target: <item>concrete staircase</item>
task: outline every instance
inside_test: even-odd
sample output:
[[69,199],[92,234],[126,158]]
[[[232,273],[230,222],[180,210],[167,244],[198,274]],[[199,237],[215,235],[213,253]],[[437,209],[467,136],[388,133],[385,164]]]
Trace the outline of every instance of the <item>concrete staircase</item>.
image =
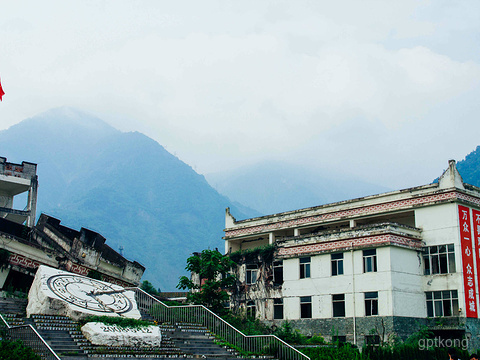
[[31,319],[26,319],[34,326],[38,332],[55,352],[63,359],[64,356],[79,357],[85,357],[88,352],[84,350],[89,343],[78,329],[78,324],[74,322],[70,319],[64,316],[36,315],[32,315]]
[[0,297],[0,313],[9,324],[11,326],[15,326],[24,325],[24,318],[26,314],[27,299],[17,298],[4,297]]
[[160,348],[144,347],[131,347],[127,346],[119,347],[98,346],[90,343],[80,331],[78,323],[64,316],[34,315],[27,320],[25,312],[27,299],[0,298],[0,311],[10,326],[15,326],[29,324],[33,325],[39,333],[62,360],[93,360],[107,358],[111,360],[118,360],[128,358],[156,359],[177,358],[227,360],[241,360],[237,353],[231,349],[221,346],[214,341],[215,337],[202,325],[194,323],[177,323],[160,325],[162,334],[162,344]]
[[201,324],[191,323],[176,323],[169,329],[168,333],[174,342],[176,346],[182,350],[182,352],[194,358],[221,359],[235,360],[240,359],[237,353],[232,349],[221,346],[214,342],[215,336],[210,333],[207,328],[203,327]]
[[78,323],[64,316],[32,315],[32,319],[35,324],[36,329],[58,355],[63,359],[73,359],[71,360],[106,358],[114,359],[135,358],[140,357],[144,359],[175,358],[184,357],[183,353],[168,336],[162,336],[162,343],[160,347],[107,346],[100,346],[91,344],[84,336],[80,330]]

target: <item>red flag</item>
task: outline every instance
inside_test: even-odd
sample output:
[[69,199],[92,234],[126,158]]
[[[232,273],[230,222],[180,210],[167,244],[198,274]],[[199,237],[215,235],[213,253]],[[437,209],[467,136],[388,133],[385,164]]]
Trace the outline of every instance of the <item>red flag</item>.
[[2,101],[2,98],[5,93],[4,92],[1,85],[1,80],[0,82],[0,101]]

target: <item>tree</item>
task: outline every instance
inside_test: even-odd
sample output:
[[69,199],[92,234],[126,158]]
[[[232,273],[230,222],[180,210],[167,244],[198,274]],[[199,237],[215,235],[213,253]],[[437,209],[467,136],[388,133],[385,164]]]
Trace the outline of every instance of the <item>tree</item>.
[[147,280],[143,281],[140,287],[140,288],[149,294],[154,295],[159,295],[160,291],[160,289],[155,289],[153,285]]
[[209,250],[205,249],[200,254],[196,253],[187,259],[187,265],[185,269],[192,273],[197,274],[199,278],[199,282],[195,282],[185,276],[180,277],[179,283],[176,288],[183,289],[187,289],[190,291],[187,296],[187,299],[194,304],[202,304],[217,313],[224,313],[224,308],[223,304],[229,300],[229,296],[226,290],[234,285],[236,280],[234,276],[229,273],[236,265],[228,256],[224,256],[217,250]]
[[9,360],[41,360],[41,357],[35,353],[32,349],[24,346],[20,340],[11,341],[6,339],[0,339],[0,359]]

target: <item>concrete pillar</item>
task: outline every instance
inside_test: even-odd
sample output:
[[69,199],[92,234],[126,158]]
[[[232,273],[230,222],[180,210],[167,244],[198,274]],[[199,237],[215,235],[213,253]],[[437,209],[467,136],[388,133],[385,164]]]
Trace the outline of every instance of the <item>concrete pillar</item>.
[[354,220],[350,220],[350,228],[354,228],[356,225],[356,221]]
[[8,268],[0,270],[0,289],[4,287],[5,282],[10,271],[10,270],[11,269]]
[[225,243],[225,253],[223,254],[227,254],[229,251],[229,249],[230,245],[228,240],[226,240]]
[[275,240],[275,236],[273,232],[269,233],[269,243],[270,245],[274,244]]
[[27,208],[30,212],[30,213],[27,219],[27,224],[25,224],[29,227],[33,227],[35,225],[36,215],[37,194],[38,188],[38,177],[35,175],[31,180],[31,184],[30,188],[28,192],[28,205],[27,203],[28,208]]
[[299,236],[300,234],[300,230],[297,228],[292,229],[294,230],[294,236]]

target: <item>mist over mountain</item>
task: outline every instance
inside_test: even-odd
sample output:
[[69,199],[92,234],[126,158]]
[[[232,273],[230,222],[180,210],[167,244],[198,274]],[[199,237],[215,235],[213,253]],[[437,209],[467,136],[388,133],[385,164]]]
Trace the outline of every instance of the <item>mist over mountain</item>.
[[106,237],[108,245],[117,250],[122,246],[125,257],[139,262],[147,267],[144,277],[163,290],[174,290],[179,276],[183,275],[187,257],[193,252],[209,248],[218,248],[223,252],[224,209],[229,206],[242,217],[255,216],[256,212],[234,204],[211,187],[202,175],[197,174],[192,168],[168,152],[159,144],[150,138],[138,132],[122,133],[97,118],[74,109],[58,108],[31,118],[0,132],[0,154],[12,162],[28,161],[38,164],[39,187],[37,213],[43,212],[60,219],[64,225],[77,229],[84,227],[98,232]]
[[268,161],[225,172],[208,174],[206,176],[208,182],[219,192],[227,196],[232,200],[259,211],[264,214],[270,214],[314,206],[385,192],[392,190],[382,186],[368,183],[359,179],[333,174],[329,171],[325,173],[282,162],[276,162]]
[[[207,248],[223,250],[224,209],[230,207],[233,215],[238,219],[299,209],[384,192],[390,189],[354,178],[334,174],[330,171],[321,172],[282,162],[264,162],[231,171],[206,175],[207,180],[152,139],[138,132],[123,133],[95,117],[72,108],[57,108],[25,120],[20,123],[0,132],[0,155],[12,162],[28,161],[38,164],[39,186],[37,214],[43,212],[60,219],[64,225],[77,229],[85,227],[105,235],[108,245],[117,250],[122,246],[125,257],[139,262],[148,267],[144,277],[163,290],[173,290],[184,270],[187,257],[193,252]],[[480,147],[456,164],[465,182],[480,186]]]

